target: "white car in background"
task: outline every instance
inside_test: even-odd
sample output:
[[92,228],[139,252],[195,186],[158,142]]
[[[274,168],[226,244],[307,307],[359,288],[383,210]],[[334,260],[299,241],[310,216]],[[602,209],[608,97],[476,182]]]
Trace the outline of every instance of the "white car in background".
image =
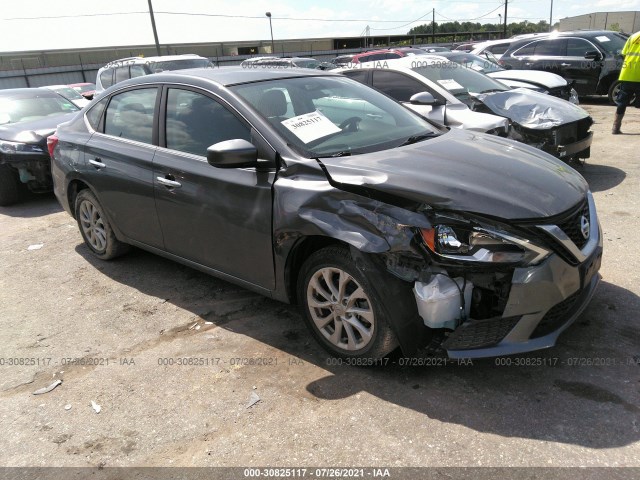
[[[349,69],[342,69],[341,74],[372,87],[388,95],[424,117],[442,126],[472,130],[508,137],[544,151],[566,161],[573,161],[589,158],[592,134],[589,130],[594,121],[586,111],[570,102],[525,88],[512,88],[478,71],[434,55],[387,60],[381,65],[365,64]],[[497,127],[500,121],[507,123],[501,128]],[[491,121],[496,127],[486,128]]]
[[482,56],[487,52],[491,53],[498,60],[507,50],[514,39],[502,39],[500,40],[495,40],[482,42],[475,45],[473,49],[469,53]]
[[42,87],[49,89],[71,102],[79,108],[82,108],[90,103],[90,101],[81,95],[78,91],[71,87],[67,85],[50,85]]

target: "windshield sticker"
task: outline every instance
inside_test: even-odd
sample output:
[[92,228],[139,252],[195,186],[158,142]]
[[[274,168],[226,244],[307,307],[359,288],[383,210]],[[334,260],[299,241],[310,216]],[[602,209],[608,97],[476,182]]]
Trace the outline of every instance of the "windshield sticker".
[[456,81],[452,79],[440,79],[442,80],[437,80],[437,84],[438,83],[443,87],[448,90],[452,90],[463,89],[465,88]]
[[599,36],[595,37],[598,41],[603,43],[605,42],[609,42],[610,40],[611,39],[606,36]]
[[316,111],[285,120],[280,123],[284,126],[306,144],[331,134],[340,132],[342,130],[319,111]]

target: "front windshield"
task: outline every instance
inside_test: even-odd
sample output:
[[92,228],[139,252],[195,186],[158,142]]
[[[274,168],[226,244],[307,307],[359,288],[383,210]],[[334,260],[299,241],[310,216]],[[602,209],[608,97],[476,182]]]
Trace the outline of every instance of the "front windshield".
[[52,94],[52,96],[24,96],[0,98],[0,123],[3,124],[37,120],[49,116],[77,111],[80,109],[66,99]]
[[412,70],[432,81],[444,88],[457,98],[466,103],[468,103],[470,96],[480,94],[510,90],[510,88],[494,79],[465,66],[452,62],[424,62],[416,61],[412,63]]
[[359,154],[384,150],[422,139],[422,135],[433,136],[441,132],[421,118],[383,94],[352,80],[341,77],[301,77],[273,80],[233,86],[231,89],[249,103],[258,114],[265,118],[294,149],[308,158]]
[[601,47],[610,53],[619,54],[623,48],[626,42],[626,38],[616,33],[604,33],[601,35],[599,35],[593,38],[598,44]]
[[152,72],[168,71],[177,70],[197,68],[207,68],[211,66],[210,60],[204,59],[182,59],[150,62],[149,67]]

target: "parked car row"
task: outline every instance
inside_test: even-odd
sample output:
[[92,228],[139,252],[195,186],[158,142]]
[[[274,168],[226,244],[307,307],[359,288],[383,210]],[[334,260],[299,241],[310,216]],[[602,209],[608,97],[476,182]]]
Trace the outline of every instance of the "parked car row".
[[474,54],[498,59],[500,64],[507,69],[536,70],[550,72],[560,76],[570,83],[580,96],[593,95],[607,95],[612,104],[619,88],[618,78],[622,63],[621,51],[627,38],[624,34],[605,30],[579,30],[577,31],[557,32],[523,35],[508,39],[484,42],[470,45],[468,51]]
[[586,111],[570,102],[524,88],[514,89],[474,69],[452,62],[441,56],[422,56],[414,59],[408,58],[388,61],[382,69],[372,64],[342,70],[343,74],[383,92],[439,125],[483,132],[514,139],[533,146],[567,161],[589,158],[592,135],[589,130],[593,121]]
[[556,157],[588,156],[590,118],[581,108],[554,96],[520,88],[515,90],[482,73],[438,56],[408,52],[402,58],[385,60],[386,68],[376,68],[375,62],[361,62],[361,68],[329,72],[306,68],[205,68],[163,72],[116,82],[111,86],[81,110],[49,89],[23,89],[3,92],[0,133],[0,203],[6,204],[24,183],[34,190],[51,186],[64,209],[75,218],[88,250],[103,261],[117,258],[134,245],[285,302],[299,304],[312,335],[333,355],[373,362],[399,347],[408,355],[427,345],[439,345],[452,359],[514,354],[551,346],[587,306],[599,282],[602,236],[593,198],[583,177]]

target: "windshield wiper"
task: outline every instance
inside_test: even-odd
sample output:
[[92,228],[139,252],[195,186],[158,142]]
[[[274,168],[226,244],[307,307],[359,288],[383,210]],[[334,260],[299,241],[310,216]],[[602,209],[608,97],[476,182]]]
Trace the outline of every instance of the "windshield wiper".
[[404,146],[416,143],[423,140],[430,138],[432,138],[439,135],[439,134],[432,132],[431,132],[423,134],[415,135],[409,137],[401,144],[398,146]]
[[317,158],[328,158],[341,157],[355,155],[360,154],[360,152],[356,152],[349,150],[345,150],[343,151],[339,151],[331,154],[325,155],[317,156]]
[[490,89],[479,92],[480,94],[484,94],[498,92],[502,92],[507,90],[500,89],[494,88],[496,89]]

